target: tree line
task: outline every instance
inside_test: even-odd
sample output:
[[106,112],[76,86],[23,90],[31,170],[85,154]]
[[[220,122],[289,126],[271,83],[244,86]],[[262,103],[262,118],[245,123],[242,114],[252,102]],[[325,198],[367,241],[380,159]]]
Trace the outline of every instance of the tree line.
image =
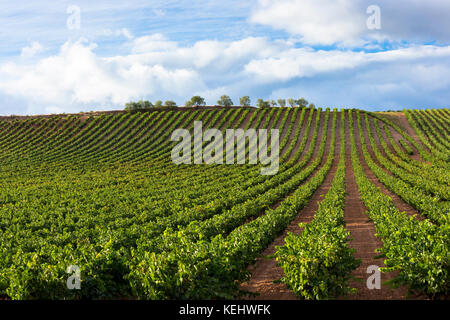
[[[305,98],[295,99],[288,99],[268,100],[258,99],[255,105],[259,108],[280,107],[284,107],[288,106],[293,107],[315,107],[314,103],[309,103]],[[164,107],[177,107],[177,103],[170,100],[163,102],[159,100],[154,103],[147,100],[141,100],[139,101],[126,103],[125,108],[126,111],[133,111]],[[196,107],[207,106],[204,98],[200,96],[194,96],[185,103],[185,107]],[[230,107],[234,106],[233,100],[227,95],[223,95],[217,102],[217,106]],[[239,99],[239,106],[246,107],[251,107],[251,100],[249,96],[244,96]]]

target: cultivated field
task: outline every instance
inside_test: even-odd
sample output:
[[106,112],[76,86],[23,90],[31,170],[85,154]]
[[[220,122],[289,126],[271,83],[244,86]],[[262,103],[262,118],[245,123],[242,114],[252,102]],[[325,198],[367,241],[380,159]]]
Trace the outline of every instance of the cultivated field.
[[[329,110],[302,108],[213,108],[197,109],[187,110],[159,110],[131,113],[124,112],[36,117],[2,117],[0,124],[0,299],[224,299],[406,299],[448,299],[450,284],[450,113],[448,109],[383,113],[372,113],[356,110]],[[280,165],[277,175],[260,175],[261,165],[174,164],[170,156],[174,146],[170,136],[175,129],[184,128],[193,132],[195,120],[202,121],[204,128],[280,129]],[[81,289],[68,290],[69,266],[80,267]],[[370,266],[382,267],[381,289],[369,289],[367,279],[377,271]],[[247,145],[245,149],[247,158],[257,151]],[[215,144],[203,142],[206,150]],[[393,290],[386,282],[399,286]]]

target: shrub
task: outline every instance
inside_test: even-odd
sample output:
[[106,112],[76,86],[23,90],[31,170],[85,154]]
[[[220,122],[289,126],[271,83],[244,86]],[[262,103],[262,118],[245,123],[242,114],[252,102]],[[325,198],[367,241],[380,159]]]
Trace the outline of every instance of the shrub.
[[290,99],[289,97],[288,102],[291,107],[295,107],[296,103],[296,100],[291,98]]
[[308,103],[309,102],[305,99],[303,98],[299,98],[301,99],[296,100],[296,105],[298,105],[300,107],[307,107]]
[[176,102],[169,100],[167,101],[165,101],[164,106],[167,107],[175,107],[177,106]]
[[258,98],[257,103],[258,108],[269,108],[270,106],[270,102],[268,101],[264,101],[263,99],[259,99]]
[[185,106],[187,107],[198,106],[205,106],[206,104],[205,99],[203,97],[199,96],[193,96],[190,100],[186,102]]
[[233,102],[231,98],[227,95],[222,95],[219,101],[217,102],[219,106],[223,106],[228,107],[233,106]]
[[278,99],[277,101],[279,106],[282,107],[286,107],[286,99]]
[[150,101],[144,100],[146,101],[141,100],[137,102],[132,102],[126,103],[125,108],[126,111],[132,111],[149,109],[149,108],[153,107],[153,105]]
[[251,105],[251,100],[249,96],[244,96],[239,99],[241,107],[242,106],[243,106],[247,107]]

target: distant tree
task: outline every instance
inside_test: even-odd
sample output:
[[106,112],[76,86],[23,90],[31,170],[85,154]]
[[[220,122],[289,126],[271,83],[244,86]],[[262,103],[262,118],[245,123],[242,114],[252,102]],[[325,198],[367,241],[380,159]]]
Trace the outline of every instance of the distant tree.
[[126,111],[133,111],[149,109],[149,108],[153,107],[153,104],[149,101],[145,100],[141,100],[137,102],[132,102],[126,103],[125,108]]
[[242,106],[247,107],[251,105],[251,101],[249,96],[244,96],[239,99],[241,107]]
[[268,103],[270,103],[271,107],[276,107],[277,106],[277,102],[274,100],[272,100]]
[[258,98],[257,103],[258,108],[269,108],[270,106],[270,102],[268,101],[264,101],[263,99],[259,99]]
[[315,104],[311,103],[310,103],[308,107],[311,108],[315,109],[316,108]]
[[281,107],[285,107],[286,105],[286,100],[284,99],[278,99],[277,102],[278,100],[278,105]]
[[141,105],[142,104],[144,109],[148,109],[154,106],[153,105],[150,101],[141,101]]
[[177,105],[177,103],[173,101],[169,100],[167,101],[165,101],[164,106],[167,107],[176,107]]
[[290,99],[289,97],[288,102],[291,107],[295,107],[296,103],[296,100],[291,98]]
[[305,99],[303,98],[299,98],[301,99],[296,100],[296,105],[298,105],[300,107],[307,107],[308,103],[309,102]]
[[258,108],[263,108],[264,106],[264,100],[262,99],[257,99],[257,103],[256,104]]
[[203,97],[199,96],[193,96],[190,101],[191,101],[193,107],[194,106],[205,106],[206,104],[205,99]]
[[162,107],[163,106],[163,102],[161,100],[157,100],[154,105],[156,107]]
[[220,106],[230,107],[233,106],[233,102],[231,98],[227,95],[224,95],[220,97],[220,100],[218,100],[217,104]]

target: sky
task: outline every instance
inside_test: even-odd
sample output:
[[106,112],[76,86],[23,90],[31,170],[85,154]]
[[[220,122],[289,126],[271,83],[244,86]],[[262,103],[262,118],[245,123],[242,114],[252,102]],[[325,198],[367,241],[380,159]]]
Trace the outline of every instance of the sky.
[[204,96],[208,105],[215,105],[221,95],[228,94],[237,105],[240,96],[249,95],[254,105],[257,99],[305,98],[319,107],[359,108],[371,111],[450,107],[450,1],[446,0],[207,0],[164,0],[92,1],[0,0],[0,115],[50,114],[123,109],[126,102],[141,100],[174,100],[181,106],[193,95]]

